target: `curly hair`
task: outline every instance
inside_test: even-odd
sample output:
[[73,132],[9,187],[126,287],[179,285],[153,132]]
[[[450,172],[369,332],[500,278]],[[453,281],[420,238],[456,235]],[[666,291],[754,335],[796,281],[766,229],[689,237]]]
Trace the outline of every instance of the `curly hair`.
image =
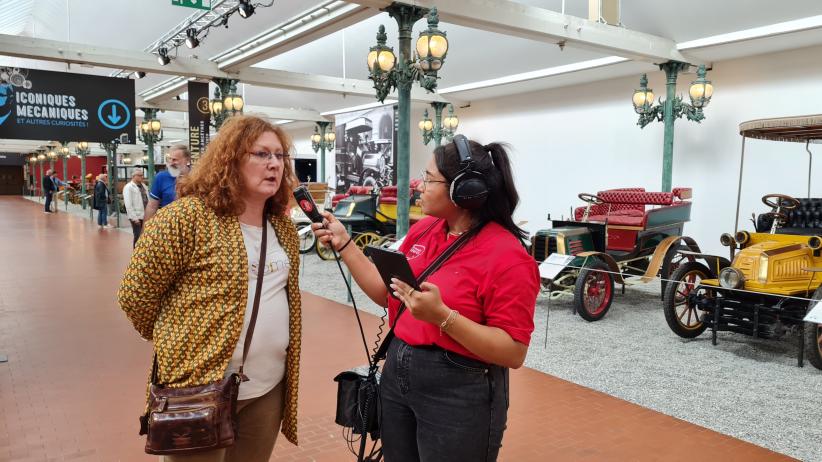
[[[293,146],[292,140],[283,129],[255,116],[236,115],[229,118],[221,127],[218,134],[209,144],[205,153],[199,160],[190,173],[179,178],[177,182],[177,197],[195,196],[201,198],[218,216],[237,216],[243,213],[245,209],[244,195],[245,187],[241,171],[241,167],[246,161],[254,143],[264,132],[274,132],[283,146],[283,152],[288,155],[292,152]],[[297,181],[290,160],[285,158],[281,184],[276,194],[267,200],[264,210],[271,215],[281,215],[286,213],[293,188]]]

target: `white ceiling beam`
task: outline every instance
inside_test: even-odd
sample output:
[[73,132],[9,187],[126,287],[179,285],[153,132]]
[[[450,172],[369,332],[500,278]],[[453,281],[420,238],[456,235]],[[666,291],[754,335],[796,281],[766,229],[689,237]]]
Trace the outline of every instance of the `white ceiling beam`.
[[[306,109],[282,108],[259,106],[251,105],[247,105],[243,108],[244,114],[253,114],[260,115],[273,120],[292,120],[316,122],[317,121],[330,121],[332,120],[322,115],[317,111]],[[144,107],[153,108],[171,112],[188,112],[188,101],[184,100],[168,100],[156,102],[148,102],[140,97],[136,97],[135,107],[139,108]]]
[[181,94],[187,92],[188,82],[196,79],[177,76],[162,82],[137,94],[150,104],[172,98]]
[[[161,66],[151,54],[65,42],[0,34],[0,55],[31,59],[82,64],[114,68],[126,68],[139,71],[209,80],[216,77],[237,79],[241,82],[257,86],[290,89],[300,91],[328,93],[374,97],[373,83],[369,80],[347,79],[335,77],[257,68],[247,68],[234,73],[228,73],[221,70],[212,62],[180,57],[174,59],[167,65]],[[436,93],[430,94],[416,87],[411,94],[412,100],[422,102],[447,101]]]
[[331,34],[376,15],[380,11],[363,6],[349,3],[339,0],[332,0],[324,3],[300,14],[210,59],[218,63],[219,68],[225,71],[235,71],[250,66],[299,47]]
[[[633,60],[660,63],[672,60],[698,64],[703,64],[698,60],[687,57],[679,52],[674,41],[670,39],[597,22],[507,0],[413,0],[414,5],[429,8],[436,6],[441,20],[451,24],[544,42],[560,43],[609,55],[615,55]],[[390,0],[347,0],[360,5],[382,10],[394,2]]]

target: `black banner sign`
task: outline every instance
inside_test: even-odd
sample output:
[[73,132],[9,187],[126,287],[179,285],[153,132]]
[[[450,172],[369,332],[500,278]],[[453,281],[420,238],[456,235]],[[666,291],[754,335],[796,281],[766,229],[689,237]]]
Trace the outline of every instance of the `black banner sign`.
[[208,93],[209,87],[208,83],[190,81],[188,84],[188,103],[189,125],[189,148],[192,154],[192,161],[196,161],[204,151],[209,141],[210,111]]
[[[134,113],[135,89],[134,80],[19,68],[0,68],[0,138],[43,140],[79,140],[91,142],[109,142],[117,138],[124,142],[135,143],[135,120]],[[120,139],[124,133],[129,140]]]

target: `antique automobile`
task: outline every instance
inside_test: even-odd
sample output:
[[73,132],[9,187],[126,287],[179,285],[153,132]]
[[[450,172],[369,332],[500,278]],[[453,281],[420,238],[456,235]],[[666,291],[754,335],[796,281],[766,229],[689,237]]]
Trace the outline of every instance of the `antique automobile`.
[[544,292],[548,292],[550,299],[573,297],[575,312],[588,321],[600,320],[607,313],[613,299],[615,283],[621,284],[623,292],[626,285],[649,282],[659,274],[665,279],[685,259],[691,258],[676,252],[682,246],[698,252],[698,247],[693,239],[682,236],[684,224],[690,219],[691,203],[691,188],[674,188],[672,192],[648,192],[641,188],[623,188],[601,191],[595,195],[584,193],[577,196],[588,205],[576,209],[572,220],[551,220],[552,228],[538,231],[532,238],[531,253],[540,264]]
[[779,339],[795,335],[799,343],[797,363],[801,368],[805,355],[816,368],[822,369],[822,326],[802,321],[808,312],[822,297],[822,198],[810,198],[812,154],[808,147],[809,143],[822,141],[822,115],[801,117],[758,120],[742,123],[739,130],[743,138],[741,158],[744,162],[745,139],[750,138],[804,143],[810,159],[807,198],[796,198],[782,194],[768,194],[761,199],[770,210],[755,217],[753,232],[738,230],[742,177],[742,162],[740,169],[737,215],[734,233],[721,234],[720,243],[729,248],[730,259],[686,251],[680,253],[704,262],[692,261],[683,264],[674,273],[664,295],[664,312],[669,327],[682,338],[695,338],[709,328],[712,332],[712,344],[717,345],[717,332],[726,331],[767,339]]
[[362,145],[362,172],[360,184],[363,186],[370,186],[380,188],[390,185],[394,181],[393,176],[392,139],[376,139]]
[[348,122],[345,126],[345,137],[342,149],[337,149],[335,164],[336,182],[337,180],[336,189],[339,192],[346,191],[351,186],[356,185],[360,185],[363,179],[363,151],[372,133],[372,123],[370,119],[365,117],[360,117]]
[[[397,206],[397,187],[392,185],[378,189],[367,186],[351,186],[346,194],[338,194],[332,197],[333,215],[348,228],[354,240],[353,244],[363,250],[369,244],[378,245],[393,242],[396,230]],[[411,180],[411,203],[409,213],[410,222],[413,223],[425,216],[416,202],[418,196],[415,190],[419,180]],[[317,245],[317,253],[323,260],[330,260],[334,258],[333,252],[325,246]]]

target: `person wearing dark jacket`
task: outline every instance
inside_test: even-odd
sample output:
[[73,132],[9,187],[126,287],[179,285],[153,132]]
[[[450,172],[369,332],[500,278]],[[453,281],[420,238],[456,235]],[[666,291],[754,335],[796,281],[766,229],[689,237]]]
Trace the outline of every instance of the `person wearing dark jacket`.
[[45,175],[42,179],[42,187],[43,193],[45,197],[45,213],[52,213],[51,208],[53,193],[56,191],[57,187],[52,179],[52,175],[53,171],[50,169],[46,171]]
[[108,219],[107,206],[109,201],[110,193],[106,184],[107,178],[107,174],[100,174],[97,178],[94,188],[94,193],[93,208],[98,210],[98,225],[100,229],[112,227],[108,223]]

